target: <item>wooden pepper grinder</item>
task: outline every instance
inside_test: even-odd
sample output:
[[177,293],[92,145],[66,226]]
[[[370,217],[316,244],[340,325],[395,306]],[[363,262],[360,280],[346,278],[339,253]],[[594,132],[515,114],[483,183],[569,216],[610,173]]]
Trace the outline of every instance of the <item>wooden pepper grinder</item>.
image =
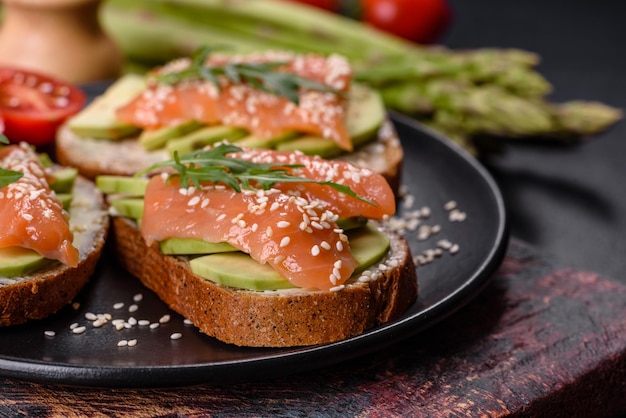
[[119,75],[122,65],[122,56],[118,47],[102,28],[98,15],[102,0],[2,0],[3,17],[0,29],[0,65],[23,68],[48,74],[72,83],[85,83],[115,78]]

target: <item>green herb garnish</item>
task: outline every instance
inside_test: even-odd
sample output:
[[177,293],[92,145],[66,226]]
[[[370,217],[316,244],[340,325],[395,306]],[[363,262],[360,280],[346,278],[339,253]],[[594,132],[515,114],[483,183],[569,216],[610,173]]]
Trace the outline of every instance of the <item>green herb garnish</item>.
[[306,88],[326,92],[338,93],[336,90],[324,84],[287,72],[275,70],[287,62],[247,63],[229,63],[222,66],[210,66],[205,63],[213,51],[210,47],[202,47],[193,54],[190,66],[178,72],[160,74],[156,77],[157,81],[166,84],[175,84],[187,80],[205,80],[211,82],[220,90],[219,77],[223,76],[232,82],[237,84],[246,83],[258,90],[275,95],[284,97],[294,103],[299,105],[299,88]]
[[230,153],[241,152],[242,148],[229,144],[221,144],[211,149],[196,151],[180,156],[175,152],[174,159],[157,163],[146,169],[139,172],[135,176],[140,176],[161,168],[173,168],[176,172],[170,175],[179,177],[182,185],[192,186],[198,189],[202,189],[202,183],[223,184],[238,192],[244,189],[260,188],[267,190],[277,183],[314,183],[328,186],[342,193],[376,206],[376,203],[357,194],[348,186],[329,181],[322,181],[291,175],[288,170],[303,166],[296,164],[257,163],[237,158],[226,156]]
[[[12,183],[18,180],[23,177],[23,173],[11,170],[3,169],[5,168],[0,168],[0,188]],[[0,144],[9,144],[10,142],[4,134],[0,134]]]

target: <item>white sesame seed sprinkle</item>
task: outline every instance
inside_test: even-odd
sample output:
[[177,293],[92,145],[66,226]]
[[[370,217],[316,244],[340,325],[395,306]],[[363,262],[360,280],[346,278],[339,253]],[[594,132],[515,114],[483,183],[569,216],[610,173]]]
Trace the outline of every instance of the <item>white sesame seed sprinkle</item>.
[[171,318],[170,315],[166,314],[167,315],[163,315],[159,320],[159,323],[164,324],[169,322]]
[[45,336],[50,337],[54,337],[56,334],[56,332],[51,330],[46,330],[44,333]]
[[173,333],[170,335],[170,339],[173,340],[177,340],[182,338],[182,333],[176,332],[178,333]]
[[129,312],[131,313],[136,312],[139,308],[140,307],[136,304],[133,304],[129,306],[128,311]]
[[86,327],[84,326],[79,326],[74,328],[73,327],[72,332],[75,334],[81,334],[85,332],[86,331]]
[[138,302],[139,302],[143,300],[143,294],[139,293],[133,296],[133,301]]

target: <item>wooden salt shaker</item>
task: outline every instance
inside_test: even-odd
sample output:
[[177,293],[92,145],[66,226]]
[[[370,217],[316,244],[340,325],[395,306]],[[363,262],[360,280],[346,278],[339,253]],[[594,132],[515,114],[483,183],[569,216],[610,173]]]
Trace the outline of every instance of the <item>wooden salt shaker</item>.
[[115,78],[119,75],[122,65],[122,55],[116,44],[102,29],[98,17],[101,0],[2,0],[3,20],[0,30],[0,65],[23,68],[41,72],[74,83],[85,83]]

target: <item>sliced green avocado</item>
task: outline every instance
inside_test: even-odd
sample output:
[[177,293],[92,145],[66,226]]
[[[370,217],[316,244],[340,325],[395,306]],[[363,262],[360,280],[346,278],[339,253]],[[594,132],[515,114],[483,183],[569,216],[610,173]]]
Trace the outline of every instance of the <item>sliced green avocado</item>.
[[8,247],[0,249],[0,277],[17,277],[26,275],[44,266],[52,261],[42,256],[33,250],[20,247]]
[[170,238],[160,242],[160,249],[162,253],[172,255],[212,254],[215,253],[238,251],[236,248],[225,242],[215,243],[208,242],[200,239],[182,238]]
[[145,178],[130,177],[126,176],[102,175],[95,178],[96,185],[101,192],[107,194],[122,194],[132,196],[143,196],[144,194],[149,180]]
[[247,135],[247,131],[243,129],[220,125],[215,126],[209,126],[202,128],[183,136],[168,140],[166,148],[171,156],[177,151],[181,156],[201,148],[224,140],[235,141]]
[[288,132],[284,134],[276,137],[268,138],[262,138],[251,135],[242,138],[236,141],[238,146],[239,146],[257,149],[273,149],[279,143],[296,138],[299,134],[296,132]]
[[252,259],[249,255],[242,252],[227,252],[202,256],[190,260],[190,266],[193,273],[201,277],[226,286],[258,291],[291,288],[296,287],[283,278],[270,266],[266,264],[260,264]]
[[71,131],[78,136],[100,139],[116,140],[127,137],[140,131],[138,127],[119,121],[115,116],[116,109],[126,104],[144,90],[146,86],[145,78],[139,75],[133,74],[126,74],[120,78],[107,89],[104,94],[98,97],[80,112],[68,121],[68,126]]
[[[189,260],[192,272],[201,277],[226,286],[234,287],[251,290],[275,290],[295,287],[268,265],[259,264],[248,255],[240,252],[223,253],[206,255]],[[389,251],[390,241],[388,237],[369,224],[363,227],[348,232],[351,251],[354,258],[358,262],[358,266],[354,274],[359,274],[382,258]]]
[[[354,84],[350,94],[345,121],[347,131],[355,148],[370,142],[376,138],[378,131],[385,120],[386,115],[384,105],[379,94],[373,90],[362,85]],[[278,143],[275,149],[283,151],[293,151],[298,150],[308,155],[316,155],[326,158],[332,158],[345,152],[333,140],[311,135],[307,135]]]
[[56,196],[62,204],[64,209],[68,210],[71,204],[73,196],[71,193],[56,193]]
[[143,130],[138,139],[143,148],[147,150],[156,150],[165,147],[168,141],[186,135],[199,129],[203,126],[201,123],[194,121],[190,121],[177,125],[164,127],[152,130]]
[[113,198],[109,200],[109,204],[115,209],[119,216],[126,217],[134,219],[138,219],[142,218],[143,214],[144,203],[143,199],[139,198],[131,197],[120,197],[118,198]]
[[78,174],[78,170],[75,168],[69,167],[65,167],[58,170],[55,170],[52,174],[53,179],[50,183],[50,188],[58,193],[70,193],[72,189],[75,180]]

